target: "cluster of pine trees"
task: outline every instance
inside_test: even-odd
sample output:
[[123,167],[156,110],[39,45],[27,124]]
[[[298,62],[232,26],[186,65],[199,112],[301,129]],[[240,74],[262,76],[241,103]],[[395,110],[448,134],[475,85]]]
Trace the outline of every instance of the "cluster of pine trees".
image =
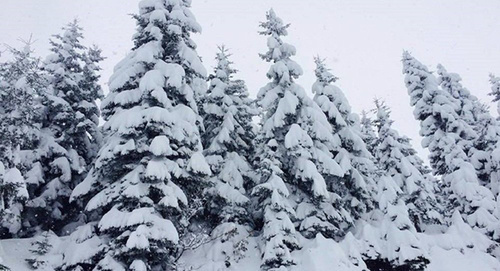
[[[500,122],[489,113],[488,107],[462,86],[460,76],[439,66],[436,75],[407,52],[403,53],[403,72],[416,119],[420,121],[424,147],[430,151],[430,170],[417,154],[408,138],[394,129],[390,109],[380,100],[375,101],[375,108],[359,117],[352,110],[341,89],[335,85],[337,80],[321,58],[317,58],[312,99],[296,81],[304,72],[294,60],[295,48],[284,41],[288,26],[271,10],[261,24],[261,34],[267,38],[267,50],[259,55],[270,67],[267,76],[270,82],[261,88],[255,100],[251,99],[244,81],[235,78],[236,70],[225,47],[219,47],[214,70],[208,76],[190,34],[201,32],[201,28],[190,11],[190,0],[143,0],[136,16],[137,29],[132,50],[115,68],[109,83],[109,93],[104,97],[99,81],[99,62],[103,60],[99,48],[83,46],[82,30],[75,20],[51,39],[51,53],[44,61],[36,57],[28,46],[20,50],[11,48],[12,59],[0,65],[0,238],[33,237],[49,231],[66,238],[68,243],[57,262],[57,270],[173,270],[183,253],[210,242],[220,242],[227,267],[245,256],[249,237],[260,237],[261,270],[286,270],[297,263],[291,254],[302,248],[302,240],[321,236],[338,241],[350,238],[362,239],[366,247],[354,261],[356,265],[400,267],[422,271],[429,262],[416,234],[422,232],[442,231],[459,224],[489,238],[495,244],[500,238]],[[500,78],[491,75],[493,101],[500,101]],[[30,259],[34,268],[44,265],[42,260]],[[46,242],[40,241],[41,255],[48,250]],[[100,117],[104,118],[104,125],[98,126]],[[102,98],[100,111],[97,103]]]

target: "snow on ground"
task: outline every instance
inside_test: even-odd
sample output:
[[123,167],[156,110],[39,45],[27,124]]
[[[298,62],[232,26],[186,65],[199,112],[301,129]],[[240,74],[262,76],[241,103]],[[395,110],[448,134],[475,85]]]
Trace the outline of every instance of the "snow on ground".
[[[330,239],[319,236],[314,240],[310,240],[302,239],[303,249],[292,253],[297,265],[292,267],[291,271],[329,271],[333,270],[338,271],[362,271],[363,269],[353,264],[350,260],[352,255],[347,255],[345,242],[338,243]],[[445,249],[438,246],[438,244],[434,244],[429,247],[428,253],[430,262],[426,270],[433,271],[500,271],[500,262],[490,255],[475,249]],[[196,251],[191,251],[184,254],[180,261],[184,270],[220,271],[225,270],[252,271],[259,270],[260,264],[260,253],[256,245],[258,240],[255,238],[250,238],[246,258],[226,269],[223,261],[216,261],[212,249],[216,248],[212,245],[208,245],[200,248]],[[441,239],[438,235],[432,239]],[[444,235],[440,237],[446,237],[446,233]],[[435,243],[425,238],[431,243]]]
[[439,247],[433,247],[430,251],[430,263],[427,267],[427,271],[496,271],[500,270],[500,262],[496,259],[484,253],[473,251],[475,250],[466,250],[462,253],[456,249],[450,250],[446,250]]
[[32,239],[9,239],[5,240],[0,240],[0,257],[4,260],[3,264],[8,267],[13,271],[26,271],[31,270],[25,259],[32,256],[30,250]]
[[344,271],[362,271],[363,269],[354,265],[344,251],[341,245],[333,240],[324,238],[323,236],[319,234],[316,239],[306,241],[304,247],[300,250],[293,253],[294,258],[301,259],[292,269],[292,271],[300,271],[304,270],[319,271],[329,271],[333,270]]
[[[360,267],[356,266],[350,262],[343,243],[338,243],[330,239],[319,236],[314,240],[301,240],[304,248],[292,254],[297,263],[290,271],[329,271],[333,270],[340,271],[363,271]],[[186,251],[179,262],[180,271],[196,270],[205,271],[255,271],[260,269],[260,254],[257,244],[258,239],[253,237],[248,239],[246,257],[228,268],[222,259],[214,252],[221,243],[208,244],[194,251]],[[445,249],[433,244],[429,249],[430,263],[425,270],[432,271],[500,271],[500,261],[485,253],[474,249]],[[4,259],[4,264],[13,271],[31,271],[25,260],[33,255],[30,251],[32,239],[9,239],[0,241],[0,257]]]
[[248,243],[245,248],[249,249],[246,252],[247,257],[240,260],[236,263],[232,263],[230,266],[226,266],[224,255],[219,252],[224,250],[224,245],[217,241],[205,245],[194,251],[186,251],[180,259],[178,265],[180,271],[196,270],[213,271],[220,271],[224,270],[233,271],[248,271],[259,270],[260,264],[260,253],[257,247],[257,242],[256,238],[248,238]]

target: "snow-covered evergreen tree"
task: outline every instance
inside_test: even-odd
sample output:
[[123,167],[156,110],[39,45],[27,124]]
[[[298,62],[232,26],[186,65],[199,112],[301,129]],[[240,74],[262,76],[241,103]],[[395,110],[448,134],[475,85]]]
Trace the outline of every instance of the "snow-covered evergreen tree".
[[328,191],[326,180],[333,176],[342,176],[341,169],[330,152],[333,140],[331,128],[324,114],[306,94],[303,88],[294,82],[302,73],[301,67],[290,58],[297,52],[293,46],[284,42],[282,37],[287,35],[287,26],[271,9],[266,16],[266,21],[261,23],[262,30],[259,34],[267,36],[268,51],[260,56],[266,61],[272,63],[267,75],[271,81],[259,91],[257,101],[261,111],[261,129],[256,136],[257,152],[256,165],[261,178],[259,183],[253,190],[253,196],[257,200],[259,213],[262,220],[262,231],[264,242],[262,269],[267,270],[276,270],[294,264],[290,252],[300,247],[293,222],[296,221],[298,230],[306,237],[313,238],[318,233],[331,237],[339,230],[345,213],[339,204],[336,209],[332,204],[339,202],[339,196]]
[[439,88],[436,78],[428,70],[425,66],[405,51],[403,55],[403,72],[405,76],[405,81],[410,97],[411,105],[415,107],[414,112],[415,118],[421,122],[420,134],[424,137],[422,145],[430,151],[430,161],[434,174],[442,176],[443,190],[444,197],[448,199],[447,216],[450,217],[455,210],[459,211],[467,223],[481,232],[491,235],[496,239],[499,224],[498,219],[495,215],[496,203],[493,195],[487,187],[481,186],[475,169],[464,150],[468,146],[464,143],[472,137],[473,129],[457,115],[458,102],[446,91]]
[[[80,227],[70,238],[77,251],[67,251],[62,269],[71,270],[78,268],[102,270],[169,270],[174,268],[183,237],[191,230],[195,232],[197,215],[201,214],[201,193],[206,186],[205,178],[211,171],[203,155],[199,129],[201,121],[190,85],[194,78],[204,77],[206,72],[195,50],[195,45],[190,37],[191,33],[200,32],[201,28],[190,11],[190,0],[142,0],[139,5],[140,11],[135,17],[137,24],[137,32],[134,36],[135,45],[131,53],[116,66],[109,84],[110,92],[101,105],[106,122],[104,129],[106,137],[94,165],[86,179],[73,190],[72,200],[85,200],[88,223]],[[90,248],[87,254],[79,254],[78,250]]]
[[320,58],[316,58],[316,81],[313,86],[314,100],[319,106],[327,117],[334,136],[333,143],[329,150],[333,153],[336,162],[340,167],[340,175],[328,182],[329,188],[342,198],[343,206],[347,214],[344,220],[343,231],[347,229],[353,221],[374,207],[371,192],[375,185],[376,172],[377,170],[373,162],[373,157],[367,149],[367,147],[361,136],[361,125],[358,116],[352,112],[349,103],[341,90],[336,86],[332,84],[337,80],[332,74]]
[[481,184],[489,188],[496,196],[500,192],[498,184],[499,181],[498,176],[495,172],[499,169],[500,163],[499,151],[500,143],[499,141],[500,137],[500,121],[496,119],[487,111],[479,115],[479,119],[476,125],[478,136],[477,140],[474,143],[474,147],[471,151],[471,161],[477,169],[479,176],[481,180]]
[[378,166],[385,176],[389,177],[395,182],[398,187],[398,197],[395,202],[400,200],[407,208],[409,216],[415,228],[420,231],[425,229],[425,225],[431,224],[442,223],[442,207],[439,206],[436,196],[437,180],[433,178],[421,159],[411,145],[409,137],[402,136],[392,127],[393,121],[390,117],[390,110],[381,100],[375,100],[377,117],[374,121],[378,131],[378,140],[375,150],[375,154]]
[[82,31],[76,20],[63,28],[63,33],[55,36],[51,43],[52,54],[48,56],[44,63],[43,68],[47,75],[48,87],[43,94],[42,102],[44,106],[41,121],[42,126],[39,144],[36,151],[37,157],[34,162],[38,169],[28,176],[30,195],[30,200],[28,204],[27,217],[31,227],[60,232],[62,228],[78,214],[77,206],[68,202],[72,190],[85,176],[98,148],[100,133],[97,128],[99,113],[96,101],[102,94],[97,82],[99,77],[96,73],[99,69],[97,64],[102,58],[98,49],[92,48],[87,54],[87,49],[81,43]]
[[248,236],[248,226],[252,224],[251,216],[248,211],[249,201],[247,189],[253,187],[255,180],[255,174],[250,162],[253,155],[253,141],[255,134],[251,118],[256,115],[256,110],[246,88],[244,81],[232,78],[236,72],[232,65],[226,48],[221,45],[216,57],[217,63],[213,74],[209,76],[211,80],[207,95],[204,99],[204,119],[205,131],[202,137],[205,148],[204,153],[213,173],[211,180],[212,186],[207,189],[208,203],[208,210],[209,220],[216,228],[213,232],[219,236],[224,235],[224,242],[231,243],[224,246],[234,251],[218,251],[227,255],[226,264],[230,264],[242,255],[235,255],[242,252],[236,252],[239,239],[233,240],[232,236],[237,237],[241,235]]
[[360,120],[361,128],[361,137],[365,143],[368,151],[374,156],[375,154],[374,150],[377,143],[377,136],[375,132],[373,124],[373,120],[368,116],[368,111],[367,113],[364,109],[361,113],[361,122]]
[[462,84],[460,75],[449,72],[439,63],[437,72],[439,76],[438,81],[442,89],[448,92],[458,102],[457,113],[462,121],[463,121],[474,130],[475,134],[470,132],[470,135],[462,144],[467,155],[476,169],[482,185],[487,185],[490,181],[490,171],[488,163],[490,154],[494,145],[495,147],[499,134],[499,126],[489,112],[488,108],[466,89]]
[[450,72],[448,72],[442,64],[438,64],[437,69],[437,73],[439,76],[437,79],[439,84],[443,90],[447,91],[453,98],[457,99],[460,105],[457,109],[457,113],[466,123],[472,127],[475,125],[478,119],[478,114],[480,114],[482,107],[480,102],[477,97],[471,94],[469,90],[464,87],[461,83],[462,79],[459,74]]
[[[483,118],[480,119],[480,123],[484,123],[482,126],[484,130],[480,133],[484,139],[480,142],[484,144],[484,149],[487,150],[488,156],[486,172],[488,173],[489,181],[488,186],[497,198],[500,193],[500,120],[494,118],[489,114],[483,114]],[[491,91],[489,95],[493,96],[493,102],[498,102],[500,99],[500,78],[490,74]],[[497,109],[500,115],[500,103],[498,103]]]
[[259,165],[258,170],[262,183],[254,188],[252,192],[253,196],[259,203],[259,208],[263,208],[263,236],[264,242],[262,260],[262,268],[265,270],[278,270],[282,269],[286,270],[286,267],[296,264],[291,255],[292,251],[300,248],[295,227],[292,221],[295,215],[295,211],[289,198],[290,194],[290,190],[285,183],[283,171],[281,169],[282,165],[278,158],[278,142],[271,138],[265,146],[259,146],[259,149],[262,153],[259,158]]
[[375,197],[378,208],[372,214],[370,219],[361,225],[356,233],[362,245],[364,258],[370,270],[379,270],[383,266],[392,270],[424,270],[429,261],[428,256],[423,243],[420,239],[418,232],[425,228],[426,224],[442,223],[442,219],[434,191],[437,181],[432,178],[415,151],[411,146],[409,138],[400,135],[392,127],[393,122],[390,118],[390,109],[378,98],[375,102],[376,107],[373,111],[377,114],[372,124],[377,128],[378,135],[372,146],[378,168],[377,191]]
[[51,243],[50,244],[50,239],[51,235],[54,236],[54,232],[50,232],[46,231],[35,237],[35,240],[31,244],[32,248],[30,251],[34,256],[25,260],[33,269],[38,270],[49,270],[48,261],[46,257],[50,251],[53,247]]
[[5,167],[10,168],[16,166],[21,166],[23,172],[29,168],[28,164],[24,165],[20,164],[25,162],[20,151],[33,149],[37,143],[39,135],[39,129],[37,109],[37,100],[40,93],[45,87],[39,64],[40,60],[34,56],[29,43],[26,43],[24,47],[20,50],[13,48],[8,48],[12,56],[12,60],[0,64],[0,160],[4,163]]
[[1,181],[2,198],[1,209],[2,224],[1,237],[12,235],[23,235],[21,215],[24,208],[24,203],[28,198],[25,178],[31,171],[36,170],[36,165],[32,164],[33,151],[38,143],[40,130],[39,99],[46,85],[39,67],[39,59],[32,56],[29,41],[22,50],[11,48],[12,60],[0,64],[0,160],[3,170]]
[[[487,95],[493,96],[493,102],[497,102],[500,101],[500,77],[495,76],[494,74],[489,74],[491,86],[491,92]],[[497,111],[500,116],[500,103],[498,103]]]
[[491,115],[486,105],[483,105],[481,111],[478,115],[478,118],[474,128],[477,134],[477,137],[473,144],[473,146],[469,151],[469,156],[478,173],[482,185],[486,186],[493,190],[492,184],[493,180],[493,170],[496,168],[494,158],[492,157],[493,153],[499,144],[500,134],[500,122]]
[[22,229],[21,212],[23,211],[24,203],[28,198],[28,194],[25,181],[20,171],[16,168],[5,169],[3,164],[0,160],[0,237],[6,237],[15,235]]
[[[394,179],[387,175],[379,177],[377,185],[377,193],[375,197],[378,202],[378,208],[382,213],[379,215],[374,215],[371,221],[362,224],[358,234],[358,238],[361,242],[363,248],[362,251],[369,270],[400,270],[423,271],[429,262],[426,250],[423,243],[420,239],[413,223],[410,218],[408,207],[403,199],[405,193],[401,189]],[[385,265],[387,269],[380,267]]]
[[99,83],[100,77],[99,73],[101,69],[98,64],[104,60],[101,49],[95,45],[93,45],[87,49],[83,56],[84,63],[83,68],[83,78],[80,82],[81,91],[82,89],[80,100],[77,104],[76,110],[82,114],[77,114],[78,130],[87,132],[89,136],[86,137],[80,136],[81,146],[77,146],[79,154],[83,156],[87,165],[91,165],[97,154],[102,143],[102,136],[100,128],[98,127],[99,123],[100,111],[95,100],[103,98],[103,92],[100,84]]

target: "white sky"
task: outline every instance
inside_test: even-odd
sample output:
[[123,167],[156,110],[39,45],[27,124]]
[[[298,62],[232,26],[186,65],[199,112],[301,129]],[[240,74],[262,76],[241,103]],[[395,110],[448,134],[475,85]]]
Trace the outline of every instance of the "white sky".
[[[236,68],[240,70],[239,77],[247,82],[253,96],[267,81],[265,74],[269,65],[258,58],[258,53],[265,51],[266,39],[258,35],[258,22],[265,18],[265,12],[272,7],[283,20],[292,24],[286,41],[297,47],[296,61],[303,67],[305,75],[298,81],[309,92],[314,79],[313,55],[320,55],[327,58],[327,62],[339,78],[338,84],[343,90],[356,112],[372,107],[372,101],[375,96],[384,99],[393,109],[393,117],[400,132],[414,138],[414,145],[421,151],[418,135],[419,125],[414,119],[401,72],[400,60],[403,49],[408,50],[421,61],[434,69],[437,63],[441,63],[450,71],[459,73],[464,80],[464,85],[483,101],[490,101],[488,75],[491,71],[500,75],[500,21],[498,16],[500,1],[496,0],[467,1],[463,0],[384,0],[370,1],[352,0],[348,1],[328,0],[193,0],[193,12],[203,28],[203,33],[194,37],[198,45],[198,51],[205,63],[207,70],[211,71],[217,44],[223,43],[231,49]],[[27,39],[31,33],[36,41],[34,47],[41,56],[47,53],[49,37],[74,18],[78,18],[85,30],[86,44],[98,44],[107,58],[103,64],[103,84],[112,73],[113,66],[127,54],[132,45],[131,38],[135,30],[135,21],[128,15],[137,12],[138,0],[0,0],[0,43],[19,46],[18,38]]]

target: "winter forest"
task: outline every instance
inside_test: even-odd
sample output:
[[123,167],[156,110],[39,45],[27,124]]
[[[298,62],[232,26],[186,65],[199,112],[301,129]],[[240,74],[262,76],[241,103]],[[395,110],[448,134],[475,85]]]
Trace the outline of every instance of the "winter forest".
[[[21,45],[5,45],[0,64],[0,270],[87,271],[223,271],[424,271],[500,271],[500,120],[493,111],[500,110],[500,70],[489,74],[489,100],[482,100],[464,86],[461,76],[440,64],[432,67],[418,61],[418,52],[402,51],[399,64],[404,79],[399,90],[408,94],[404,104],[412,110],[421,138],[411,138],[397,129],[391,107],[377,95],[377,87],[365,92],[374,103],[360,113],[354,110],[339,83],[332,60],[320,55],[311,60],[315,69],[304,69],[295,61],[297,50],[291,42],[293,18],[281,18],[279,9],[271,9],[261,15],[258,34],[264,50],[252,57],[260,60],[267,83],[252,95],[239,71],[231,47],[219,43],[213,67],[203,63],[193,38],[203,30],[192,11],[191,0],[141,0],[132,18],[136,25],[132,46],[103,85],[101,63],[107,57],[98,45],[86,43],[85,30],[76,19],[54,30],[48,55],[37,54],[37,44],[26,38]],[[312,87],[297,82],[304,73],[316,76]],[[422,156],[417,146],[424,148],[429,155]]]

